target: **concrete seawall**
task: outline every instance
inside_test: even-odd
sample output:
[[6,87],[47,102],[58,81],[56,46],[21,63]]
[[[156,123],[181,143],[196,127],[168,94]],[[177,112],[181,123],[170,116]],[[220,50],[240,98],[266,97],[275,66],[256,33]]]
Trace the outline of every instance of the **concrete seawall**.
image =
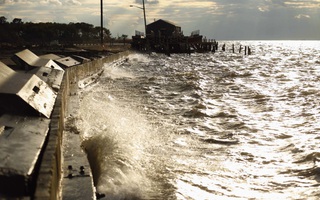
[[[45,148],[41,156],[42,160],[39,167],[34,195],[34,199],[62,199],[62,191],[62,180],[68,175],[63,168],[63,141],[66,122],[65,123],[66,118],[70,113],[70,100],[72,96],[77,94],[78,85],[79,81],[92,76],[97,73],[101,72],[104,63],[110,63],[124,58],[130,54],[130,51],[125,51],[79,65],[66,69],[62,83],[53,110],[51,117],[51,122],[49,128],[50,128],[48,136],[45,142]],[[92,181],[91,170],[88,170],[85,177],[90,180],[92,186]],[[74,141],[73,144],[79,147],[79,151],[81,151],[80,145],[80,139],[78,135],[78,140]],[[92,199],[95,199],[94,188],[86,188],[92,191]],[[87,159],[85,164],[81,163],[86,166],[89,166]],[[72,195],[68,197],[72,200]],[[66,190],[67,193],[70,190]],[[63,198],[64,200],[69,198]]]

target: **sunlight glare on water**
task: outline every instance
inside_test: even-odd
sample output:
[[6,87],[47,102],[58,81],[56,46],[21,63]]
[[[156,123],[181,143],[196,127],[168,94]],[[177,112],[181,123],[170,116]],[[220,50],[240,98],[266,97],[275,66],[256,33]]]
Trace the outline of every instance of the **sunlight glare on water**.
[[89,157],[98,191],[106,194],[106,199],[276,199],[319,199],[320,169],[317,160],[320,155],[318,147],[320,124],[319,86],[320,74],[320,41],[244,41],[238,42],[226,41],[227,47],[232,43],[252,46],[253,54],[248,57],[238,53],[223,52],[196,54],[173,54],[169,57],[153,53],[149,55],[132,54],[127,62],[116,65],[105,65],[103,74],[95,85],[82,91],[80,124],[84,140],[83,145]]

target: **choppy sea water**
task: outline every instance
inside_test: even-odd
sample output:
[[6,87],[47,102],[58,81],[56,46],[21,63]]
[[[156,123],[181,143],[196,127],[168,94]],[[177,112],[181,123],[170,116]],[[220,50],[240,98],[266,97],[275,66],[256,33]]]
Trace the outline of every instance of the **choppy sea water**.
[[253,54],[248,56],[230,51],[198,54],[173,54],[169,57],[161,54],[132,54],[126,63],[104,65],[104,72],[97,83],[84,89],[81,96],[80,117],[78,123],[83,139],[83,146],[87,152],[92,166],[97,191],[106,195],[104,199],[281,199],[320,199],[320,193],[320,102],[320,41],[226,41],[227,49],[233,44],[238,48],[240,44],[250,46]]

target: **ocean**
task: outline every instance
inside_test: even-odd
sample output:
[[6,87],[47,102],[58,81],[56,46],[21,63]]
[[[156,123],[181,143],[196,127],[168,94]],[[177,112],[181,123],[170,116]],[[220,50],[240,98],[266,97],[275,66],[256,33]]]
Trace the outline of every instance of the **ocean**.
[[[80,114],[77,121],[83,141],[82,145],[88,154],[97,191],[105,195],[104,199],[116,200],[143,199],[165,200],[246,199],[320,199],[320,152],[319,148],[320,134],[320,41],[219,41],[219,45],[226,44],[226,52],[220,50],[214,53],[172,54],[170,57],[162,54],[131,54],[127,61],[104,64],[104,71],[97,82],[81,90]],[[239,45],[251,47],[252,55],[244,55],[244,51],[238,53]],[[235,45],[236,53],[231,52],[231,44]]]

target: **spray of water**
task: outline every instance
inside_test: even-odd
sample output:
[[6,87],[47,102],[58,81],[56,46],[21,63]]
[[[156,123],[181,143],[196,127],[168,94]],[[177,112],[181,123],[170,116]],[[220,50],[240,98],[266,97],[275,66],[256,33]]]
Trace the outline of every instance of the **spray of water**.
[[[221,52],[213,54],[172,55],[166,58],[159,55],[142,56],[134,55],[128,61],[116,66],[105,66],[104,73],[95,87],[85,89],[81,103],[81,116],[79,122],[83,139],[83,146],[88,154],[98,192],[105,193],[108,199],[252,199],[302,199],[306,197],[316,199],[319,195],[318,145],[319,115],[319,91],[317,85],[319,81],[319,49],[313,48],[301,50],[297,44],[275,46],[262,43],[256,47],[253,55],[245,56]],[[225,138],[229,139],[234,137],[240,142],[223,144],[215,142],[215,138]]]
[[[127,101],[123,102],[115,96],[107,91],[106,87],[110,87],[110,82],[109,86],[101,84],[90,89],[90,91],[84,91],[81,99],[80,112],[80,118],[78,122],[83,140],[83,147],[87,153],[93,173],[94,180],[98,193],[104,193],[107,199],[151,199],[157,192],[157,187],[159,187],[154,179],[156,171],[162,169],[155,169],[161,166],[161,151],[164,137],[163,132],[132,103]],[[110,81],[114,79],[125,78],[134,78],[133,75],[118,67],[110,66],[105,66],[105,70],[103,77]],[[102,79],[100,83],[105,83]]]

